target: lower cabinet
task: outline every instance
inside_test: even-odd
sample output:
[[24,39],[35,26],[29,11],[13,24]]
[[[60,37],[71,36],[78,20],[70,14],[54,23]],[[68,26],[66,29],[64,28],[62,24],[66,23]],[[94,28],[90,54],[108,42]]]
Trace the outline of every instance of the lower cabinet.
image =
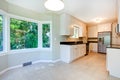
[[86,44],[80,44],[78,45],[60,45],[60,49],[61,59],[63,62],[69,63],[75,60],[76,59],[80,58],[80,57],[85,55],[86,53]]
[[[106,59],[107,70],[109,71],[109,74],[115,77],[116,77],[120,78],[120,50],[118,46],[115,47],[117,48],[113,47],[114,48],[110,47],[112,48],[107,48],[107,52]],[[120,79],[119,78],[119,80],[120,80]]]
[[89,52],[98,52],[98,43],[89,43]]

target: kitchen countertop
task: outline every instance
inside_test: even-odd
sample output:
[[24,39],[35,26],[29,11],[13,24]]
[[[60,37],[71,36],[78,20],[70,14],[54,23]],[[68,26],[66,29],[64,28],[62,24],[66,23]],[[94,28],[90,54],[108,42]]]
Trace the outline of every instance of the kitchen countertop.
[[82,42],[84,41],[61,41],[60,44],[63,45],[73,45],[82,44],[86,44]]
[[106,48],[111,48],[120,49],[120,45],[116,44],[112,44],[108,47]]
[[88,43],[98,43],[98,41],[92,41],[94,40],[90,41],[89,39]]

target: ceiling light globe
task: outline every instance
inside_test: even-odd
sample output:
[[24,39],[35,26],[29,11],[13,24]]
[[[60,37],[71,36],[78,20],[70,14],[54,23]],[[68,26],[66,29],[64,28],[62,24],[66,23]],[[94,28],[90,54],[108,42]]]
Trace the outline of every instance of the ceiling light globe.
[[63,9],[64,7],[64,3],[60,0],[47,0],[44,5],[46,9],[47,8],[48,10],[55,11],[59,11]]

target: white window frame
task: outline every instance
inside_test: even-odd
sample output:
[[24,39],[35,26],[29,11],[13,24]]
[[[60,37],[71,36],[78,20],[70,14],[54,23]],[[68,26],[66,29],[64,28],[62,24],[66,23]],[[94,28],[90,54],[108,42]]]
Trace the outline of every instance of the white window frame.
[[[40,40],[40,43],[39,44],[41,49],[44,50],[52,50],[52,21],[40,21],[40,28],[39,26],[40,30],[39,28],[40,32],[39,30],[40,34],[39,32],[40,36],[39,35],[40,39],[39,37]],[[50,24],[50,46],[51,47],[47,48],[42,47],[42,43],[43,45],[42,40],[42,24]]]
[[[39,43],[37,48],[31,48],[23,49],[19,49],[11,50],[10,47],[10,27],[9,28],[9,32],[8,30],[9,34],[9,38],[8,36],[9,42],[8,40],[9,44],[9,49],[10,53],[22,53],[25,52],[23,53],[27,52],[40,51],[40,48]],[[10,22],[10,18],[13,18],[26,21],[33,22],[37,23],[38,25],[38,37],[39,35],[40,37],[39,30],[39,21],[32,19],[19,16],[11,14],[9,14],[9,19],[8,26],[10,26]],[[38,44],[39,42],[39,37],[38,38]]]
[[3,17],[3,51],[0,51],[0,55],[5,55],[7,52],[7,48],[8,44],[7,39],[7,13],[4,11],[0,9],[0,15],[4,16]]
[[[74,24],[73,26],[72,24],[73,30],[73,35],[69,37],[77,39],[79,38],[79,25]],[[75,29],[77,29],[78,33],[76,37],[75,35]]]

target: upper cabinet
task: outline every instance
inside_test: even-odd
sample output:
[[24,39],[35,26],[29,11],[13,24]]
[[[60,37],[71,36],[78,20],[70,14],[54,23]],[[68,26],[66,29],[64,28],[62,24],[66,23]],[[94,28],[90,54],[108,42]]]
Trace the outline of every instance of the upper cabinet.
[[[120,24],[120,0],[118,0],[118,8],[117,9],[118,9],[118,24]],[[120,25],[119,26],[120,26]]]
[[80,25],[79,28],[79,37],[83,37],[84,36],[83,33],[83,29]]
[[71,16],[68,14],[61,14],[60,17],[60,35],[73,35],[73,29],[71,25]]
[[113,23],[108,23],[104,24],[98,25],[98,32],[111,31],[111,24]]
[[105,24],[101,24],[94,26],[89,26],[88,29],[88,35],[89,39],[91,37],[97,37],[98,36],[98,32],[100,32],[111,31],[111,27],[112,23],[107,23]]
[[65,14],[61,14],[60,17],[60,35],[66,35],[73,36],[73,39],[75,35],[76,36],[81,37],[86,36],[86,25],[82,22],[76,18],[68,14],[64,13]]
[[98,29],[98,27],[96,26],[91,26],[89,27],[88,28],[88,37],[97,37]]

